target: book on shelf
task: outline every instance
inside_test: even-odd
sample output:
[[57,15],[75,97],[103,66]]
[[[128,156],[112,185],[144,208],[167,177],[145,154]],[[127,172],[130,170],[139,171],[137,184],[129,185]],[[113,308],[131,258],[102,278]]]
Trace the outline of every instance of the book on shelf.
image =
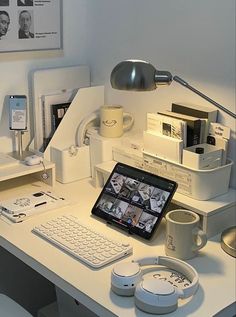
[[51,114],[49,117],[51,121],[50,124],[50,131],[45,135],[44,140],[44,148],[46,148],[51,139],[60,123],[64,116],[71,103],[69,101],[68,103],[54,104],[53,104],[50,106]]
[[63,89],[61,90],[52,92],[46,95],[42,95],[41,97],[42,109],[42,114],[43,136],[43,145],[41,150],[43,151],[45,150],[53,135],[55,131],[55,127],[51,124],[53,124],[52,115],[52,106],[56,104],[71,103],[78,89]]
[[202,140],[201,143],[205,143],[206,141],[207,136],[209,132],[210,123],[212,123],[217,122],[217,118],[218,110],[205,106],[196,105],[181,103],[172,103],[171,111],[176,112],[181,114],[188,115],[200,118],[203,121],[205,121],[205,130],[202,136]]
[[219,123],[210,123],[209,132],[210,135],[216,136],[229,140],[230,138],[231,129],[230,128]]
[[173,138],[183,140],[183,146],[186,147],[187,145],[187,125],[186,121],[180,119],[168,117],[169,116],[153,113],[147,113],[147,130],[151,130],[152,131],[157,132],[162,135],[168,136]]
[[202,120],[196,117],[191,116],[177,113],[172,111],[161,111],[157,113],[163,115],[170,117],[179,119],[185,121],[187,125],[187,147],[194,145],[200,144],[201,142],[201,130],[203,123],[202,125]]
[[66,103],[56,104],[51,105],[52,117],[51,115],[52,121],[52,133],[54,133],[62,120],[71,103],[69,102]]

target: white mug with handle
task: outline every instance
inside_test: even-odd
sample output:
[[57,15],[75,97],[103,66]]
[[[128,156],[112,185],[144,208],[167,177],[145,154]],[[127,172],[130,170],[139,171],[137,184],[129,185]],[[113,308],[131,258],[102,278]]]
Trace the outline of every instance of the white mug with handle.
[[166,219],[166,234],[165,251],[166,255],[178,258],[184,260],[190,259],[196,256],[198,250],[199,250],[205,246],[207,242],[207,238],[205,233],[199,228],[200,223],[200,219],[199,215],[191,211],[182,209],[177,209],[168,212],[165,217]]
[[132,113],[124,112],[123,106],[119,105],[105,105],[100,107],[100,125],[99,134],[104,137],[111,138],[117,138],[122,136],[124,132],[129,130],[133,126],[134,120]]

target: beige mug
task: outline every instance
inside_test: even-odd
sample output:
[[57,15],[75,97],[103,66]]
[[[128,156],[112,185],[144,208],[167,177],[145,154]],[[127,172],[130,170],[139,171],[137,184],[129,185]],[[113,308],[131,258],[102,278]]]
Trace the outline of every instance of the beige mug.
[[165,251],[166,255],[178,258],[184,260],[190,259],[196,256],[198,250],[199,250],[205,246],[207,242],[207,238],[205,233],[199,228],[200,223],[200,219],[199,215],[191,211],[182,209],[177,209],[168,212],[165,217],[166,219],[166,234]]
[[123,132],[127,131],[132,127],[134,120],[133,116],[129,113],[124,111],[123,107],[119,105],[105,105],[100,107],[100,125],[99,134],[104,137],[111,138],[115,138],[119,137],[123,135]]

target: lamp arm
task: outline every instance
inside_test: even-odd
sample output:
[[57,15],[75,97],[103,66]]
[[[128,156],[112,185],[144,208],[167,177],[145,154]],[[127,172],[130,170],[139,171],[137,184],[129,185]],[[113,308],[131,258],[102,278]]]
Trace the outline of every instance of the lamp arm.
[[192,91],[206,100],[214,105],[221,110],[225,112],[229,115],[234,118],[236,118],[236,114],[232,112],[220,104],[213,100],[196,89],[190,85],[184,80],[181,78],[177,76],[174,76],[173,79],[174,81],[178,82],[178,83]]

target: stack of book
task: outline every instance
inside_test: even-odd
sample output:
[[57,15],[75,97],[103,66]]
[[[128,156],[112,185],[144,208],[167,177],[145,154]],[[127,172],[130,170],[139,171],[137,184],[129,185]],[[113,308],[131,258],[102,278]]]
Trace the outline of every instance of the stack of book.
[[[172,113],[176,113],[180,115],[190,116],[195,118],[195,121],[200,120],[201,124],[200,125],[200,133],[195,133],[201,136],[197,138],[200,139],[198,143],[194,143],[189,146],[194,145],[201,143],[205,143],[209,132],[209,129],[210,123],[218,122],[217,121],[218,110],[216,109],[211,108],[203,106],[199,106],[187,104],[177,103],[172,103],[172,107],[171,111]],[[191,126],[189,123],[189,130],[191,130]]]
[[[184,148],[204,143],[206,143],[209,130],[210,123],[217,121],[217,114],[218,110],[206,107],[179,103],[172,103],[171,111],[160,111],[157,113],[147,113],[147,130],[144,135],[144,152],[146,147],[147,152],[151,150],[159,153],[160,156],[166,159],[171,159],[181,164],[182,159],[181,154]],[[165,148],[161,148],[156,145],[156,150],[154,145],[150,145],[154,141],[153,135],[155,135],[158,144],[166,144]],[[168,147],[170,151],[165,151]],[[163,139],[166,142],[162,143]],[[175,155],[172,154],[175,150]],[[170,150],[172,146],[173,151]],[[145,143],[149,145],[147,147]]]

